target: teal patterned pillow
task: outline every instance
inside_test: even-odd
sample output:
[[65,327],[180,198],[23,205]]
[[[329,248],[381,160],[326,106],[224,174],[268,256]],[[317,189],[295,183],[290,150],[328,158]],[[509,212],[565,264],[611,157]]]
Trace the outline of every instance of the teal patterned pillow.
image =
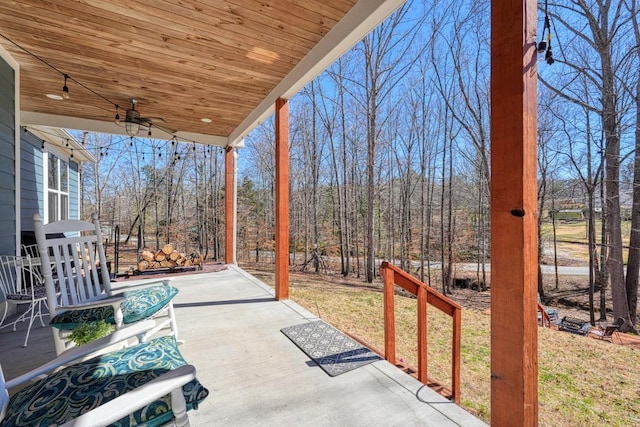
[[[179,351],[174,337],[166,336],[157,338],[141,344],[96,357],[84,362],[64,368],[30,385],[11,397],[5,419],[0,422],[1,426],[45,426],[64,423],[150,381],[168,371],[187,364]],[[145,423],[149,426],[161,425],[173,419],[169,395],[160,399],[113,424],[115,426],[135,426]],[[198,404],[206,398],[209,392],[195,379],[182,387],[188,410],[197,408]]]
[[[157,285],[150,287],[127,291],[113,296],[123,296],[127,299],[121,304],[124,320],[124,324],[134,323],[147,318],[155,314],[168,304],[171,299],[178,293],[178,289],[172,286],[166,285]],[[87,309],[66,311],[53,317],[50,322],[51,326],[59,329],[70,330],[77,328],[80,324],[95,321],[104,320],[109,323],[115,324],[113,308],[110,306]]]

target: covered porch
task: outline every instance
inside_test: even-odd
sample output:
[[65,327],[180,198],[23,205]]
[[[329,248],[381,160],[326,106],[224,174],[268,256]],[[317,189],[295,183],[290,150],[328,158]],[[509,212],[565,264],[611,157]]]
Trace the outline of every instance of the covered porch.
[[[48,11],[37,2],[5,2],[1,8],[0,28],[7,39],[0,39],[5,78],[3,87],[8,103],[2,137],[19,157],[21,126],[36,125],[125,134],[153,129],[153,136],[221,146],[226,149],[225,263],[236,262],[236,156],[245,136],[275,110],[276,196],[276,301],[267,291],[239,286],[241,274],[216,286],[217,279],[198,285],[207,291],[192,294],[185,283],[177,302],[183,330],[185,356],[197,366],[214,395],[194,417],[237,413],[240,402],[253,403],[267,416],[282,422],[291,408],[308,405],[314,416],[328,416],[339,407],[350,417],[350,399],[363,399],[361,416],[373,421],[384,403],[366,389],[371,381],[385,384],[391,404],[384,415],[395,417],[411,412],[417,418],[401,419],[398,424],[424,423],[429,410],[436,414],[455,405],[429,397],[417,399],[413,388],[398,387],[400,371],[392,375],[374,365],[358,370],[359,382],[350,381],[349,394],[342,396],[333,384],[319,402],[312,397],[321,386],[313,383],[324,374],[309,366],[297,373],[291,365],[306,358],[278,330],[306,318],[288,304],[289,223],[288,218],[288,99],[404,2],[400,0],[345,0],[282,3],[275,2],[225,1],[184,3],[176,1],[136,3],[122,1],[87,3],[68,0],[48,3]],[[537,425],[537,351],[536,286],[537,282],[536,193],[536,1],[493,0],[492,5],[492,181],[492,322],[492,393],[492,422],[503,425]],[[249,367],[265,363],[265,353],[251,361],[242,341],[259,348],[263,339],[269,339],[265,352],[281,341],[292,355],[272,356],[282,362],[266,388],[254,396],[262,377]],[[20,214],[11,223],[15,232],[5,236],[6,247],[19,248]],[[49,355],[34,350],[39,339],[34,334],[29,364]],[[6,190],[15,200],[13,211],[20,212],[19,184]],[[231,337],[227,348],[220,339],[230,330],[249,339]],[[216,382],[238,388],[216,394]],[[186,312],[196,313],[202,323],[186,320]],[[8,377],[12,377],[12,362],[2,360]],[[211,366],[214,353],[228,364]],[[276,304],[282,312],[272,320],[268,315]],[[226,384],[220,375],[225,368],[232,369]],[[272,321],[267,333],[250,336]],[[423,400],[434,402],[429,409],[415,403]],[[230,401],[216,400],[219,394],[234,396]],[[210,292],[223,290],[229,294],[208,297]],[[13,177],[20,183],[19,166]]]
[[[189,412],[192,425],[254,425],[271,426],[294,425],[341,425],[362,426],[369,425],[480,426],[485,424],[459,407],[385,361],[381,360],[331,378],[283,334],[279,329],[318,319],[314,315],[292,301],[275,301],[274,290],[236,266],[230,265],[228,269],[219,272],[175,276],[172,282],[180,291],[174,302],[181,336],[185,341],[180,349],[187,361],[196,366],[198,378],[209,389],[210,394],[197,411]],[[55,354],[50,328],[34,327],[28,348],[21,347],[25,324],[19,324],[18,332],[14,333],[9,329],[0,330],[0,361],[7,377],[12,378],[53,358]],[[116,287],[133,286],[141,281],[121,281]]]

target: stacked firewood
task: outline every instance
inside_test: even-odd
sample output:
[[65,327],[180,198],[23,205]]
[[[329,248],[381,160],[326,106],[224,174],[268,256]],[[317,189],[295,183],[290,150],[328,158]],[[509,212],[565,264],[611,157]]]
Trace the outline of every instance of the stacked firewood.
[[142,272],[148,269],[167,268],[173,269],[174,268],[194,266],[198,266],[202,264],[203,258],[199,253],[192,253],[188,255],[182,252],[178,252],[171,244],[165,244],[160,250],[155,252],[147,249],[144,249],[141,254],[138,264],[138,270]]

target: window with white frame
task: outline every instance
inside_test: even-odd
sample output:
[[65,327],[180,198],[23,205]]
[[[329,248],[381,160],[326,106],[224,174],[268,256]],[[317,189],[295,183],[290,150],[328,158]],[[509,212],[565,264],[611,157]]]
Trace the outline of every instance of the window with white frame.
[[61,220],[68,219],[69,209],[69,184],[68,180],[69,174],[69,170],[68,163],[51,153],[47,153],[47,207],[47,222],[51,222]]

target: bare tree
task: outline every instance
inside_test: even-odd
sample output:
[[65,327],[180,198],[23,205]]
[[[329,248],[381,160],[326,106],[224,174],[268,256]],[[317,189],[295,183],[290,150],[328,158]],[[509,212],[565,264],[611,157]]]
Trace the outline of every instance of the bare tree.
[[[574,0],[568,3],[549,4],[549,10],[555,23],[560,23],[570,37],[570,43],[561,44],[563,56],[556,58],[556,62],[562,65],[568,80],[562,87],[557,83],[551,84],[547,78],[541,76],[540,81],[566,99],[598,115],[600,119],[605,141],[604,155],[605,159],[605,218],[608,247],[607,264],[611,286],[614,316],[626,319],[623,329],[628,331],[632,327],[624,278],[621,221],[619,176],[620,172],[622,118],[625,108],[619,82],[622,63],[613,46],[622,46],[620,39],[625,37],[625,27],[629,22],[629,15],[624,13],[623,2],[613,2],[609,0]],[[587,103],[584,97],[575,96],[566,89],[577,76],[584,76],[589,85],[598,95],[593,97],[596,102]]]
[[364,73],[362,81],[351,81],[354,85],[359,86],[363,92],[362,97],[356,97],[366,113],[367,121],[366,132],[367,148],[366,171],[367,204],[366,229],[366,255],[365,278],[366,282],[372,282],[375,274],[375,247],[374,232],[376,228],[375,217],[376,184],[375,179],[375,166],[378,140],[385,118],[377,116],[381,111],[380,107],[391,94],[400,81],[410,70],[420,52],[415,51],[413,44],[422,21],[421,19],[411,22],[407,19],[409,8],[405,5],[365,37],[358,49],[363,54],[364,68]]
[[455,233],[455,210],[453,206],[454,192],[452,186],[453,180],[454,144],[459,155],[473,168],[475,185],[475,215],[478,262],[477,275],[478,283],[486,283],[485,261],[487,256],[489,187],[488,135],[489,123],[489,80],[488,43],[488,29],[481,17],[486,14],[488,3],[481,1],[468,4],[461,2],[451,2],[443,10],[444,16],[433,17],[447,23],[439,26],[439,39],[443,42],[435,45],[431,52],[435,87],[447,109],[447,116],[451,121],[444,120],[447,144],[450,144],[449,151],[444,154],[449,160],[449,179],[446,193],[449,206],[445,228],[444,189],[441,195],[442,235],[442,249],[446,254],[442,254],[443,270],[443,290],[447,289],[453,279],[453,273]]

